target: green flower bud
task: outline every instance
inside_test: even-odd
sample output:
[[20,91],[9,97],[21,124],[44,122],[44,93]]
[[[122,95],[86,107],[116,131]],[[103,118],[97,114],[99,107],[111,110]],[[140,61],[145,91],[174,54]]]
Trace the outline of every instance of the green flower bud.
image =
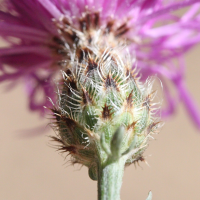
[[152,80],[148,79],[145,84],[141,83],[135,72],[132,68],[133,63],[129,60],[122,60],[119,49],[100,49],[94,44],[91,49],[82,49],[84,56],[82,60],[77,54],[66,63],[67,68],[62,71],[63,77],[63,83],[59,89],[58,94],[58,105],[52,109],[56,120],[56,124],[58,132],[58,138],[52,138],[61,144],[60,150],[68,152],[72,158],[72,163],[79,163],[88,167],[90,179],[98,180],[98,169],[117,161],[124,157],[127,165],[135,161],[141,160],[143,153],[147,146],[148,139],[156,130],[159,125],[159,119],[155,117],[155,107],[152,102],[155,95],[152,91]]

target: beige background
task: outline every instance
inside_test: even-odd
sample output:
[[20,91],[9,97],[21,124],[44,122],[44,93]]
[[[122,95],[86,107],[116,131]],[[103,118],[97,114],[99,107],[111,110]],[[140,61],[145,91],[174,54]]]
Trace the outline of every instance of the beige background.
[[[0,200],[83,200],[97,200],[96,183],[88,178],[86,167],[81,168],[70,166],[59,153],[50,147],[48,135],[55,134],[50,129],[44,133],[39,133],[35,129],[36,134],[26,134],[22,136],[22,131],[30,130],[41,126],[45,126],[50,120],[41,118],[38,114],[29,112],[27,108],[27,101],[22,84],[17,85],[13,90],[6,92],[6,84],[1,84],[0,87],[0,122],[1,126],[0,141]],[[182,105],[180,105],[177,113],[167,122],[159,135],[155,136],[156,140],[150,142],[150,145],[145,154],[150,167],[142,163],[136,168],[132,165],[126,169],[121,194],[122,200],[145,200],[150,189],[153,193],[153,200],[200,200],[200,132],[195,129]],[[187,83],[192,95],[194,96],[200,107],[200,95],[199,91],[200,79],[200,63],[199,48],[187,55]]]

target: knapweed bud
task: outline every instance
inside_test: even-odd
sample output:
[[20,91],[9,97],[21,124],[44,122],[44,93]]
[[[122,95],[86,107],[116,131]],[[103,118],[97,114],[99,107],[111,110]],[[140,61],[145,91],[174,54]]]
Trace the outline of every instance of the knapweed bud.
[[56,119],[56,124],[58,132],[58,138],[53,138],[61,144],[60,150],[68,152],[72,158],[72,163],[79,163],[89,168],[89,174],[92,179],[97,179],[97,175],[99,167],[105,167],[113,162],[117,162],[120,158],[124,157],[127,165],[141,158],[143,153],[147,146],[147,141],[151,134],[157,129],[158,121],[153,110],[151,103],[155,95],[152,91],[152,82],[149,78],[144,85],[139,80],[135,71],[132,67],[134,63],[126,55],[124,59],[121,55],[121,48],[102,48],[94,43],[90,47],[90,51],[82,49],[83,57],[81,60],[79,55],[71,56],[71,60],[66,60],[66,69],[62,70],[63,80],[62,85],[58,92],[58,104],[52,110]]
[[128,48],[126,52],[126,41],[121,35],[128,30],[126,23],[117,29],[113,25],[114,22],[109,23],[105,26],[100,26],[98,13],[89,13],[80,20],[81,29],[77,30],[64,18],[59,22],[55,22],[60,30],[62,41],[59,42],[63,58],[60,62],[62,69],[62,79],[58,85],[58,100],[56,105],[52,109],[55,120],[54,124],[58,133],[53,139],[60,143],[59,151],[66,152],[71,155],[71,160],[73,164],[78,163],[88,167],[89,171],[89,175],[92,180],[98,180],[98,200],[119,200],[124,166],[144,159],[143,154],[147,146],[147,142],[152,133],[155,132],[159,124],[159,120],[156,116],[157,111],[156,104],[152,102],[156,93],[152,91],[153,80],[150,78],[143,84],[137,74],[135,65],[137,65],[134,53],[130,54]]

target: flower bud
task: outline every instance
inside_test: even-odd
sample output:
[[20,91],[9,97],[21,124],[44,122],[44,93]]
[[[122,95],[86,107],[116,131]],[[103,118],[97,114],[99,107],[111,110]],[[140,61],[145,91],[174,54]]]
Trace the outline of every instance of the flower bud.
[[152,84],[150,79],[143,85],[136,76],[131,64],[122,60],[120,56],[120,52],[110,49],[106,49],[102,54],[94,54],[95,50],[86,56],[82,62],[78,62],[79,58],[69,61],[66,70],[62,71],[63,77],[63,83],[61,87],[61,91],[58,95],[58,106],[52,109],[56,120],[58,135],[58,140],[62,145],[61,150],[68,152],[72,157],[72,163],[79,163],[89,168],[89,174],[92,179],[97,179],[97,171],[99,166],[105,166],[120,159],[122,156],[126,156],[128,164],[137,160],[141,157],[147,145],[147,141],[151,134],[158,126],[158,122],[154,115],[153,108],[151,104],[154,95],[151,90]]
[[147,142],[152,132],[156,130],[159,125],[155,110],[155,106],[152,102],[156,93],[152,91],[153,79],[148,79],[145,84],[141,83],[136,71],[136,60],[134,56],[132,58],[126,50],[124,41],[119,38],[118,42],[114,40],[111,33],[107,33],[103,30],[89,29],[87,34],[83,35],[79,34],[79,43],[72,48],[66,50],[66,59],[63,66],[62,73],[63,77],[62,82],[58,88],[58,103],[52,110],[55,116],[58,135],[58,140],[61,144],[61,150],[69,153],[72,158],[72,163],[79,163],[89,168],[89,175],[93,180],[97,179],[98,169],[116,162],[122,158],[129,164],[140,159],[147,146]]

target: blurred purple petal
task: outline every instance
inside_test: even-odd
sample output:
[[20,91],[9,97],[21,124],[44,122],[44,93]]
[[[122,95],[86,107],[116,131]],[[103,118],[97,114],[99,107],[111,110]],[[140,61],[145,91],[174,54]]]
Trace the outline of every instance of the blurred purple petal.
[[[25,84],[29,100],[29,106],[31,110],[39,110],[43,113],[43,106],[48,106],[47,96],[55,99],[55,88],[53,82],[57,74],[62,67],[61,64],[67,55],[63,54],[63,48],[70,45],[70,41],[67,34],[62,36],[62,31],[68,26],[72,26],[76,31],[81,31],[80,22],[85,15],[89,13],[98,14],[99,26],[104,29],[109,23],[113,25],[113,29],[123,28],[124,23],[127,27],[117,35],[127,41],[127,46],[131,54],[136,55],[137,61],[137,66],[141,73],[144,79],[151,75],[157,74],[164,84],[164,89],[167,106],[162,115],[170,115],[174,113],[178,102],[182,101],[195,124],[200,128],[200,117],[198,113],[198,109],[186,89],[184,82],[185,73],[184,66],[181,62],[177,66],[173,64],[175,60],[179,61],[185,53],[198,43],[200,42],[200,4],[199,0],[180,0],[176,1],[158,0],[113,0],[109,1],[101,0],[97,1],[91,0],[19,0],[4,0],[0,6],[0,36],[9,44],[7,48],[0,48],[0,82],[8,80],[14,82],[23,79]],[[172,82],[176,92],[174,101],[172,91],[168,89],[168,82]],[[176,11],[183,9],[184,14],[181,17]],[[38,102],[37,98],[38,94],[43,98]],[[12,72],[7,71],[7,66],[10,66]],[[62,23],[62,19],[65,19],[65,23]]]
[[179,93],[180,99],[184,104],[186,108],[188,113],[192,119],[197,128],[200,129],[200,113],[198,107],[194,101],[191,95],[188,91],[184,82],[182,81],[184,80],[179,79],[175,79],[174,81],[173,79],[175,86],[176,86]]

